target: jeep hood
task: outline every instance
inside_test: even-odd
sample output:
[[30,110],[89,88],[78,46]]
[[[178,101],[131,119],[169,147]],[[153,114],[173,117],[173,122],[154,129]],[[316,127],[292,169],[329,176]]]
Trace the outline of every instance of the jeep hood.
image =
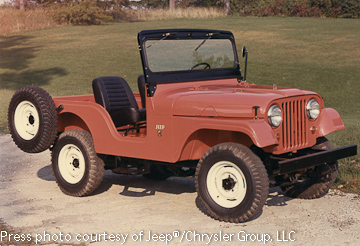
[[184,89],[172,95],[172,101],[170,105],[172,105],[172,115],[177,116],[192,116],[215,117],[254,117],[255,111],[253,107],[258,106],[258,117],[263,118],[272,101],[282,98],[300,96],[312,94],[316,95],[316,93],[299,89],[285,88],[274,88],[270,86],[247,85],[242,87],[237,84],[233,86],[197,86]]

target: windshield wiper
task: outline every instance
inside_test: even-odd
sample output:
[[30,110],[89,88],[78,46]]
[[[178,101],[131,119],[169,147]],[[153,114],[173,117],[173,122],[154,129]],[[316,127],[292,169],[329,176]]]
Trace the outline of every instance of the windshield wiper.
[[152,46],[165,39],[172,34],[170,33],[166,33],[162,35],[165,36],[159,40],[158,40],[155,42],[146,47],[146,48],[150,48]]
[[213,33],[208,33],[210,34],[206,34],[210,37],[209,38],[205,39],[198,45],[194,51],[196,51],[208,40],[213,36]]

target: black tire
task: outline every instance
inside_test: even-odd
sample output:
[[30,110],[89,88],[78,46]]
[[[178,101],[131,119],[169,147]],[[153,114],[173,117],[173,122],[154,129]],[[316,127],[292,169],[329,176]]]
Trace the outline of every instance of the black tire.
[[89,195],[97,189],[103,179],[104,171],[104,162],[100,159],[95,151],[91,134],[84,130],[76,129],[72,129],[61,134],[52,152],[52,167],[56,182],[62,191],[67,195],[79,197]]
[[[299,177],[299,181],[291,184],[287,183],[279,186],[284,192],[288,196],[295,198],[307,199],[311,199],[318,198],[326,194],[331,187],[334,183],[336,179],[338,171],[338,165],[337,161],[331,163],[327,163],[317,166],[313,169],[308,169],[306,173]],[[325,137],[317,138],[317,142],[313,149],[326,150],[334,149],[329,141]],[[290,179],[282,179],[281,182],[290,182]]]
[[169,177],[173,176],[173,174],[166,166],[162,165],[151,165],[150,169],[150,173],[144,174],[143,176],[148,179],[154,180],[158,180],[160,181],[168,179]]
[[195,176],[195,183],[197,192],[201,202],[211,217],[221,221],[238,223],[248,221],[261,212],[268,195],[269,183],[266,170],[260,158],[253,153],[249,148],[240,144],[232,143],[222,143],[209,149],[200,160],[197,166]]
[[17,91],[13,96],[10,102],[8,110],[8,123],[11,135],[16,145],[25,152],[32,153],[39,153],[49,148],[54,142],[57,135],[58,121],[58,116],[55,105],[50,95],[43,89],[38,87],[31,86],[29,87],[25,87]]

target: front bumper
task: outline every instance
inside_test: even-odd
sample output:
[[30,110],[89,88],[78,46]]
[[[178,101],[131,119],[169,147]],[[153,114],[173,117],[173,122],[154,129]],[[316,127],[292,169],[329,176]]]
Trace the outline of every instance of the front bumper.
[[285,160],[283,161],[279,161],[279,175],[289,173],[303,169],[312,167],[326,163],[332,162],[340,159],[352,156],[357,155],[357,145],[350,145],[343,147],[324,151],[320,151],[316,153],[310,154],[303,156]]

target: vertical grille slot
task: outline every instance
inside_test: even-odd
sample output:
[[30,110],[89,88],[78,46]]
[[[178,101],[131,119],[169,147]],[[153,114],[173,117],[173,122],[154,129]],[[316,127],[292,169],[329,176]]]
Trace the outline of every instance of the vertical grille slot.
[[290,100],[282,103],[281,105],[283,114],[282,135],[283,137],[282,142],[284,150],[290,150],[298,148],[307,145],[306,118],[305,99],[300,100]]

